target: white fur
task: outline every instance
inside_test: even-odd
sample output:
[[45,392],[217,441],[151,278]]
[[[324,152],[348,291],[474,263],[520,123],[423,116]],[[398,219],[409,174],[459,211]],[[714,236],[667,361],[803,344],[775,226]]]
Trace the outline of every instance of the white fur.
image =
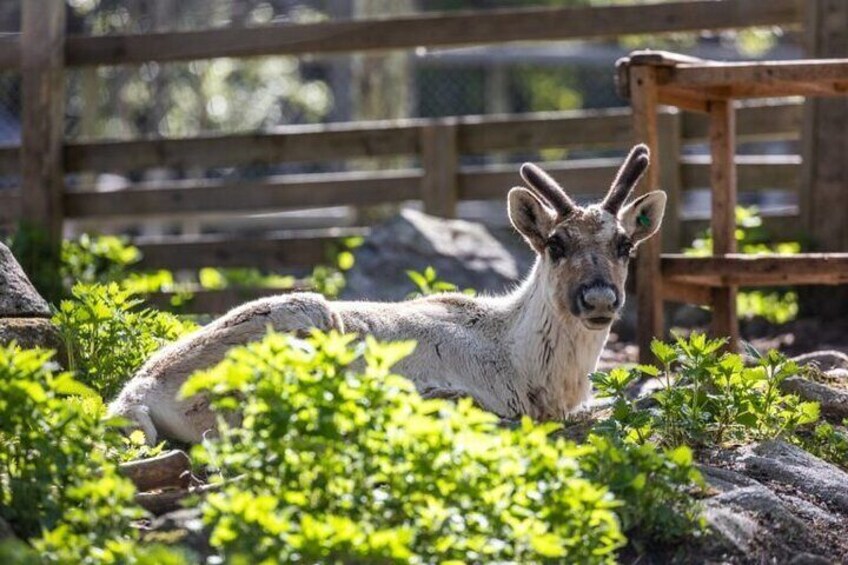
[[[540,255],[524,283],[510,293],[495,297],[471,297],[460,294],[443,294],[397,303],[343,301],[331,302],[317,294],[299,293],[260,299],[238,307],[207,326],[156,353],[127,384],[109,408],[109,413],[126,417],[145,433],[147,443],[154,443],[160,435],[188,442],[199,442],[207,431],[215,431],[215,418],[203,396],[178,400],[179,389],[192,373],[220,362],[231,347],[262,339],[269,327],[280,332],[302,332],[312,328],[369,334],[381,340],[414,340],[418,343],[413,353],[398,364],[396,371],[412,380],[423,397],[453,398],[469,395],[482,407],[508,419],[528,415],[538,420],[560,419],[587,400],[590,390],[588,376],[595,368],[610,329],[591,330],[567,309],[561,282],[595,274],[576,273],[561,264],[555,266],[541,249],[543,235],[550,227],[550,212],[540,209],[535,197],[510,193],[510,214],[524,214],[516,224]],[[656,206],[652,235],[662,218],[662,207]]]

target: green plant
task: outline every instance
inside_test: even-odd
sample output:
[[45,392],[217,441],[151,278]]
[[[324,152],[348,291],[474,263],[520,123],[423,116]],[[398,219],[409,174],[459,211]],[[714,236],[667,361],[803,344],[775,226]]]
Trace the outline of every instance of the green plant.
[[126,290],[121,289],[116,282],[104,285],[79,283],[72,288],[72,299],[63,300],[53,319],[65,341],[70,369],[74,371],[79,380],[94,389],[105,398],[110,398],[152,353],[168,342],[172,341],[195,328],[194,324],[182,320],[170,314],[139,307],[142,301]]
[[606,486],[624,503],[616,509],[623,527],[634,545],[642,546],[658,542],[667,543],[680,539],[687,535],[700,533],[706,526],[699,505],[693,496],[694,491],[705,486],[702,476],[694,465],[692,451],[686,446],[659,450],[652,444],[636,445],[619,441],[610,436],[590,434],[586,442],[592,447],[579,460],[582,471],[598,483]]
[[[679,337],[671,344],[654,340],[651,350],[659,360],[661,368],[641,365],[629,371],[620,368],[607,373],[595,373],[592,378],[600,396],[613,398],[612,416],[600,424],[600,429],[635,442],[656,441],[669,446],[685,445],[700,446],[721,444],[726,442],[781,437],[792,439],[799,427],[817,422],[819,415],[818,403],[801,401],[796,395],[781,393],[780,384],[798,371],[797,366],[774,350],[762,356],[751,347],[748,352],[757,358],[756,366],[746,367],[740,355],[720,352],[725,340],[709,340],[702,334],[694,333],[687,338]],[[656,409],[640,409],[626,394],[627,387],[643,374],[659,378],[663,386],[652,395]]]
[[138,248],[127,244],[126,238],[114,236],[92,236],[88,234],[82,234],[76,241],[64,240],[62,244],[61,256],[62,262],[62,277],[68,287],[76,283],[101,283],[118,281],[125,277],[127,268],[141,259],[141,253]]
[[811,432],[801,435],[799,443],[810,452],[843,468],[848,470],[848,419],[842,420],[842,426],[837,426],[827,422],[818,423]]
[[[212,528],[212,544],[225,560],[329,562],[339,560],[362,562],[507,561],[531,562],[558,559],[583,563],[611,562],[623,539],[613,510],[618,506],[606,488],[582,475],[577,459],[586,449],[549,436],[555,425],[535,425],[525,419],[518,430],[499,429],[496,418],[473,407],[471,402],[422,401],[408,381],[390,374],[391,365],[413,349],[411,343],[379,344],[370,339],[356,345],[351,336],[315,333],[307,340],[271,333],[261,342],[232,350],[219,366],[191,377],[182,394],[207,393],[221,418],[221,437],[208,441],[194,454],[211,462],[224,477],[241,477],[208,498],[204,516]],[[244,415],[241,427],[225,425],[236,408]]]
[[[130,523],[144,514],[133,502],[134,488],[130,482],[119,475],[116,464],[108,456],[110,449],[115,449],[121,444],[117,432],[102,420],[103,405],[96,393],[64,372],[58,372],[51,360],[52,352],[38,349],[26,350],[11,346],[0,346],[0,495],[0,516],[10,524],[17,535],[31,544],[39,563],[97,563],[135,560],[137,535]],[[37,562],[32,552],[21,546],[5,546],[0,551],[0,555],[14,558],[13,562]]]
[[[419,272],[412,270],[408,270],[405,272],[417,289],[409,294],[407,298],[412,298],[447,292],[454,292],[458,291],[457,285],[440,279],[436,271],[432,266],[427,266],[423,272]],[[465,289],[461,292],[472,296],[476,294],[475,289]]]
[[[758,208],[737,206],[735,210],[736,227],[735,236],[739,252],[746,254],[771,253],[786,254],[795,254],[800,252],[801,246],[799,242],[775,242],[764,226]],[[773,323],[783,323],[793,320],[798,314],[798,294],[791,290],[751,290],[739,292],[737,296],[737,312],[744,317],[759,316]],[[696,256],[707,256],[712,254],[713,238],[709,229],[696,237],[690,248],[684,250],[686,254]]]

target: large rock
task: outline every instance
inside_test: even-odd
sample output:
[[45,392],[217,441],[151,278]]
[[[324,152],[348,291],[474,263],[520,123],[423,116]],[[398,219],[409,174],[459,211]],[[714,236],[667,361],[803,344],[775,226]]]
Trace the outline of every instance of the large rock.
[[0,318],[17,317],[50,317],[50,311],[47,303],[38,293],[32,285],[28,278],[8,247],[0,242]]
[[61,338],[49,319],[51,314],[48,304],[38,293],[32,285],[8,247],[0,243],[0,344],[7,344],[13,341],[24,348],[43,347],[59,351],[59,361],[63,362],[63,346]]
[[423,271],[428,265],[434,267],[440,279],[456,284],[461,288],[472,288],[484,292],[504,292],[524,276],[532,264],[533,255],[515,232],[499,239],[483,225],[460,220],[447,220],[426,215],[417,211],[405,209],[399,215],[376,227],[357,251],[355,266],[347,273],[347,284],[342,297],[352,299],[401,300],[416,289],[406,274],[407,270]]

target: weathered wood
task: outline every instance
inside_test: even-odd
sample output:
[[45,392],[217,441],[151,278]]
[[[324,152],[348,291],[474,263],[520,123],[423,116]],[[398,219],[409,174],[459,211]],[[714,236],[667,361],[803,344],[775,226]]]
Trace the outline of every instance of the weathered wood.
[[713,301],[710,287],[691,283],[679,282],[673,279],[664,278],[663,285],[663,299],[667,301],[677,302],[687,304],[709,305]]
[[701,257],[668,254],[662,256],[662,272],[664,277],[677,282],[714,287],[739,286],[835,285],[848,283],[848,253],[830,253],[824,254],[774,255],[753,255],[729,254],[721,256]]
[[22,218],[33,228],[42,231],[53,249],[51,255],[58,257],[58,248],[62,233],[63,216],[61,194],[64,186],[63,177],[62,148],[64,132],[64,106],[65,102],[64,75],[65,4],[63,0],[31,0],[23,3],[21,35],[24,47],[21,53],[22,75],[21,157],[20,164],[22,191]]
[[270,211],[290,209],[304,209],[348,205],[372,205],[386,203],[398,203],[419,198],[420,171],[393,171],[353,172],[272,177],[265,181],[245,181],[231,182],[197,181],[148,184],[113,192],[77,191],[64,193],[66,216],[73,218],[155,216],[183,216],[187,214],[221,212]]
[[[711,101],[709,130],[711,159],[710,178],[712,190],[711,209],[711,224],[713,239],[713,252],[716,256],[736,252],[735,225],[735,208],[737,200],[737,183],[735,163],[735,115],[732,101]],[[738,337],[738,326],[736,314],[736,289],[732,287],[712,289],[712,330],[714,337],[729,337],[729,349],[735,350]]]
[[[803,183],[804,190],[799,193],[802,219],[806,234],[807,248],[812,251],[843,251],[848,249],[848,222],[844,216],[848,206],[848,96],[837,99],[808,99],[805,104],[803,147],[804,162]],[[805,27],[809,55],[820,57],[848,57],[848,4],[840,0],[810,0],[806,3],[807,13]],[[806,314],[813,314],[827,320],[844,319],[848,314],[848,288],[830,289],[805,289],[800,295],[802,311]]]
[[681,214],[681,193],[683,187],[681,165],[681,136],[682,126],[680,113],[673,111],[659,116],[658,129],[658,141],[659,151],[662,158],[654,162],[654,166],[659,167],[659,184],[666,193],[667,197],[666,209],[661,232],[662,244],[662,251],[670,252],[679,250]]
[[187,454],[180,450],[170,450],[157,456],[120,464],[119,472],[134,483],[138,491],[142,492],[169,487],[187,488],[191,481],[191,461]]
[[[799,216],[795,213],[788,214],[782,213],[776,215],[770,214],[761,216],[763,228],[773,242],[782,242],[797,241],[803,238],[804,233]],[[709,228],[710,220],[701,218],[684,218],[682,223],[681,236],[681,244],[685,247],[690,245],[693,240]]]
[[[737,184],[740,189],[746,192],[777,189],[788,190],[797,190],[800,183],[801,163],[800,155],[758,155],[756,156],[737,156],[734,160],[737,171]],[[682,184],[688,188],[707,188],[711,186],[709,158],[705,156],[687,156],[682,158],[681,168]]]
[[443,122],[425,126],[421,131],[421,163],[423,170],[423,176],[421,182],[421,197],[425,212],[431,215],[448,218],[456,217],[456,208],[458,200],[458,177],[459,155],[457,145],[457,127],[455,123]]
[[[661,238],[655,237],[643,242],[637,256],[636,269],[636,281],[638,308],[638,323],[637,342],[641,362],[648,363],[653,360],[650,348],[650,343],[653,337],[664,337],[664,322],[662,298],[662,279],[660,271]],[[657,125],[657,96],[656,71],[653,67],[642,66],[632,68],[629,75],[630,97],[633,110],[635,141],[644,143],[649,147],[653,164],[647,171],[635,192],[637,196],[660,188],[660,168],[656,165],[663,157],[660,153]]]
[[422,46],[437,47],[502,43],[516,41],[538,41],[613,37],[625,34],[648,34],[794,24],[801,20],[800,8],[794,0],[726,0],[718,10],[713,1],[696,0],[688,2],[653,3],[639,5],[517,9],[418,15],[399,18],[350,21],[335,21],[295,25],[220,29],[199,31],[69,38],[66,56],[70,65],[111,65],[224,57],[387,50]]
[[305,230],[267,234],[261,237],[234,237],[227,234],[189,238],[160,238],[156,240],[139,240],[135,242],[143,254],[143,258],[136,266],[141,269],[158,268],[177,270],[207,267],[251,267],[269,270],[274,270],[298,267],[310,267],[328,260],[329,246],[346,237],[366,234],[367,230],[359,228],[339,229],[334,228],[327,230]]
[[[621,159],[613,158],[602,158],[600,159],[583,159],[567,161],[547,161],[543,163],[544,169],[548,172],[573,196],[584,196],[603,197],[609,189],[609,185],[621,164]],[[514,163],[491,165],[462,167],[459,176],[459,200],[484,200],[505,198],[510,188],[524,184],[518,174],[518,166]]]
[[[841,91],[845,88],[844,84],[848,79],[848,59],[808,59],[806,60],[780,61],[734,62],[717,64],[711,61],[693,65],[682,65],[671,68],[661,81],[661,84],[672,84],[676,87],[694,90],[716,88],[726,88],[724,95],[738,97],[736,88],[740,94],[747,92],[756,97],[802,95],[806,94],[805,85],[809,85],[815,93],[817,84],[823,94],[833,87]],[[770,90],[765,94],[756,91],[757,87]]]
[[[737,120],[737,138],[738,142],[773,140],[792,140],[800,138],[803,110],[803,105],[796,102],[763,103],[751,104],[743,106],[735,105]],[[682,136],[688,142],[708,141],[708,116],[700,114],[684,114],[683,119]]]

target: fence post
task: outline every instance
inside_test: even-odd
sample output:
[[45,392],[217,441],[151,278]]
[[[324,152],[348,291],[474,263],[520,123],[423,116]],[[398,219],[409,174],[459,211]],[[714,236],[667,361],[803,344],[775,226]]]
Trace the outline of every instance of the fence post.
[[[845,220],[845,212],[848,208],[848,163],[846,159],[848,143],[848,96],[835,98],[810,98],[805,102],[802,140],[803,160],[801,188],[799,198],[804,229],[809,238],[807,251],[845,251],[848,247],[848,224]],[[848,35],[845,31],[848,20],[848,4],[842,0],[811,0],[805,4],[807,10],[804,23],[808,47],[808,56],[826,58],[848,56]],[[842,319],[848,314],[848,288],[842,287],[802,288],[800,294],[804,314],[814,314],[829,320]]]
[[662,247],[664,253],[679,253],[682,244],[681,240],[682,210],[681,206],[682,192],[681,164],[682,126],[681,112],[675,108],[665,108],[659,115],[658,141],[660,156],[659,160],[656,164],[659,168],[660,188],[666,192],[667,198],[666,210],[662,228]]
[[421,184],[421,195],[425,213],[446,218],[456,218],[458,196],[458,173],[459,161],[457,139],[457,122],[448,120],[423,126],[420,133],[421,161],[423,172]]
[[64,182],[62,162],[65,94],[64,81],[65,14],[66,9],[64,0],[27,0],[23,3],[21,42],[22,95],[21,170],[22,221],[19,229],[26,230],[19,239],[27,242],[19,249],[21,262],[48,297],[59,287],[58,264],[63,221],[62,196]]

